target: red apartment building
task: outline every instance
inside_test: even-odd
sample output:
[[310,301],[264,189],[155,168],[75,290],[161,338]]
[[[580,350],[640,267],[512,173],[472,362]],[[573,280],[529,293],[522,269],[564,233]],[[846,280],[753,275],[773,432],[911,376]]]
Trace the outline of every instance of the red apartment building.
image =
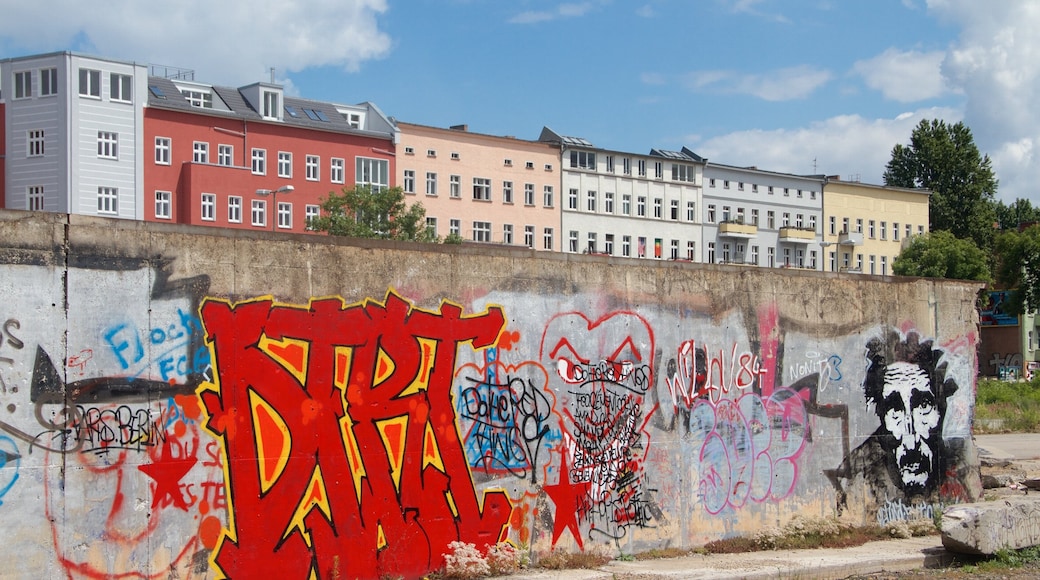
[[392,186],[398,131],[373,104],[343,105],[286,97],[278,84],[260,83],[237,89],[153,76],[148,78],[148,99],[144,114],[144,216],[146,220],[245,229],[305,232],[308,218],[318,215],[321,198],[362,183],[381,188]]

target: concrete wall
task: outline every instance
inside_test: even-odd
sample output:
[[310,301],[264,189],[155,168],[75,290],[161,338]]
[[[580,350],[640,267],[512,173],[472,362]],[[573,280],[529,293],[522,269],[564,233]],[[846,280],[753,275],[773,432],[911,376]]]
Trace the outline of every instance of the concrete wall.
[[971,439],[977,335],[974,284],[615,259],[480,246],[422,246],[284,236],[0,210],[0,502],[9,529],[1,552],[11,577],[255,578],[416,576],[440,566],[448,543],[458,539],[481,546],[506,538],[539,554],[606,547],[616,553],[695,545],[784,523],[796,515],[836,515],[867,524],[930,514],[944,504],[973,500],[980,494],[977,458]]

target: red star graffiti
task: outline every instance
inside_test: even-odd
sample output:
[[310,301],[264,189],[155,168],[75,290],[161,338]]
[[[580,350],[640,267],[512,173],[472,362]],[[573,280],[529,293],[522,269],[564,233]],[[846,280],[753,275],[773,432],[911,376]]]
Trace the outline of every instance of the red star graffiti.
[[165,441],[157,454],[150,454],[153,462],[140,465],[136,468],[156,481],[151,505],[152,509],[164,503],[167,497],[171,500],[173,505],[185,511],[189,508],[180,489],[180,481],[193,467],[198,462],[194,455],[185,458],[175,457],[171,451],[170,442]]
[[590,482],[571,483],[570,478],[569,467],[565,451],[561,458],[559,483],[552,485],[545,485],[544,489],[556,506],[552,542],[553,548],[565,529],[569,529],[580,549],[583,549],[583,542],[578,521],[578,507],[583,504],[591,486]]

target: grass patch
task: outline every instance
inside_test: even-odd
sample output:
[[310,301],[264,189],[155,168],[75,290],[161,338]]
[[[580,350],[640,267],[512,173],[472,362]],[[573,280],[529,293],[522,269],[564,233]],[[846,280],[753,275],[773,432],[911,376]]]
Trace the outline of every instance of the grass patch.
[[937,532],[932,521],[900,522],[886,527],[874,526],[861,527],[842,522],[834,518],[804,518],[797,516],[782,528],[769,528],[750,536],[730,538],[712,541],[704,546],[706,552],[715,554],[740,553],[755,551],[827,548],[841,548],[857,546],[873,541],[890,539],[894,537],[907,537],[933,534]]
[[1019,550],[1002,550],[989,557],[975,557],[971,563],[966,563],[953,569],[969,574],[998,572],[1004,570],[1018,568],[1040,568],[1040,545]]
[[594,550],[589,550],[573,553],[555,550],[538,559],[537,567],[553,570],[572,569],[592,569],[597,568],[611,561],[613,557],[605,552]]
[[659,549],[653,549],[634,554],[635,560],[649,560],[673,558],[678,558],[688,556],[697,553],[703,553],[703,550],[674,548],[663,548]]
[[[980,433],[993,432],[1034,432],[1040,429],[1040,376],[1029,382],[1011,382],[988,379],[979,379],[977,387],[975,417],[975,430]],[[997,420],[1003,423],[998,427],[990,427],[988,420]]]

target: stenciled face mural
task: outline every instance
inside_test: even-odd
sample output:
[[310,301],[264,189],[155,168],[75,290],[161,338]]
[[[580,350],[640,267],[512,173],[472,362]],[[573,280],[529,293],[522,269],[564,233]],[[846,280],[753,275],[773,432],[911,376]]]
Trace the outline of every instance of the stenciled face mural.
[[[289,298],[217,287],[205,272],[172,277],[174,258],[111,260],[109,256],[64,267],[0,263],[0,380],[0,509],[14,530],[1,550],[15,575],[82,579],[420,577],[442,568],[454,542],[472,543],[481,553],[507,541],[539,558],[554,551],[604,550],[631,553],[669,546],[692,547],[716,539],[754,533],[765,523],[808,512],[884,521],[928,515],[941,504],[974,499],[970,428],[976,339],[970,323],[931,337],[908,313],[897,328],[874,319],[835,325],[753,284],[755,274],[724,274],[741,304],[717,308],[700,296],[645,293],[574,283],[569,290],[433,287],[385,283],[373,291],[328,289]],[[18,280],[41,290],[22,293]],[[886,305],[901,315],[900,298]]]

